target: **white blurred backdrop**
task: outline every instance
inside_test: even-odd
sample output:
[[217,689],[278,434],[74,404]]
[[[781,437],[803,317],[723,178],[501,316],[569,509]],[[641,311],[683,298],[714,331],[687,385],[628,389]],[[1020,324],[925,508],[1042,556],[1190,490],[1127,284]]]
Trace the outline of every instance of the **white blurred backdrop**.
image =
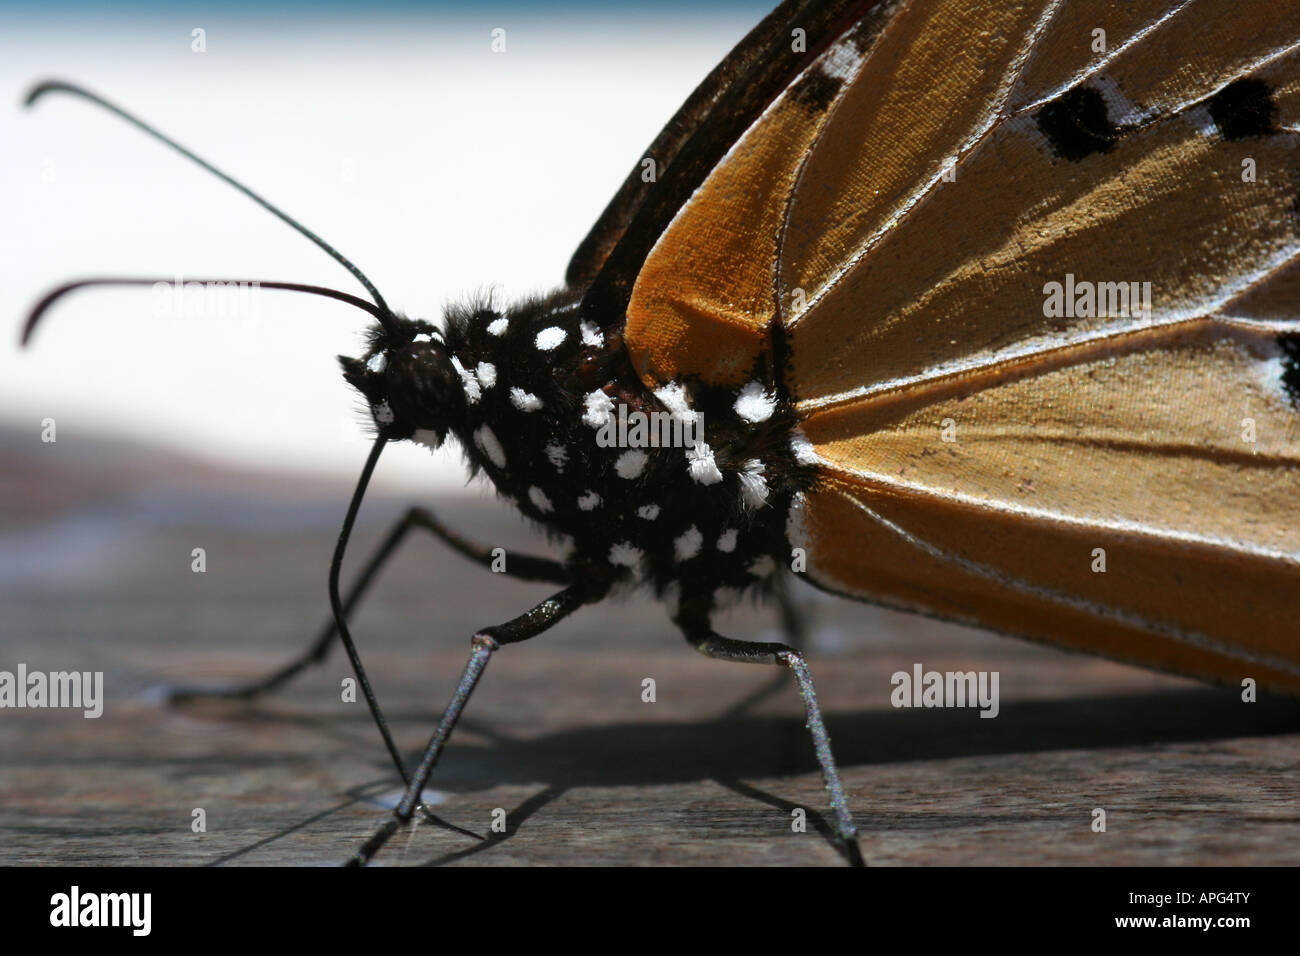
[[[292,293],[259,292],[233,312],[209,301],[197,310],[161,308],[149,289],[82,291],[53,310],[27,350],[17,348],[18,328],[28,307],[54,283],[85,276],[227,277],[317,283],[365,296],[355,281],[313,245],[229,187],[117,119],[83,101],[55,95],[24,111],[20,99],[34,81],[52,76],[79,82],[134,112],[262,194],[333,244],[370,276],[392,306],[415,316],[438,317],[444,304],[489,287],[505,300],[559,285],[570,253],[666,119],[714,64],[768,9],[760,3],[537,5],[475,3],[465,10],[373,6],[360,15],[283,6],[280,13],[207,5],[202,14],[164,3],[117,9],[58,4],[23,14],[4,8],[0,48],[0,420],[38,437],[42,419],[56,419],[60,443],[79,434],[139,440],[212,462],[353,477],[367,451],[357,401],[339,376],[335,355],[357,352],[367,316],[345,305]],[[458,456],[399,446],[386,451],[378,482],[390,488],[451,490],[465,485]],[[491,51],[493,29],[505,29],[506,52]],[[206,52],[193,52],[195,29],[203,29]]]

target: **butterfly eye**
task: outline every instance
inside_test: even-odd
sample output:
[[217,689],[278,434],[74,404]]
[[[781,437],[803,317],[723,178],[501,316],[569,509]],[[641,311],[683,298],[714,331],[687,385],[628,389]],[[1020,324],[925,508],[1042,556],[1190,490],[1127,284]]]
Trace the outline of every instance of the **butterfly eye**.
[[390,406],[399,424],[413,430],[431,430],[442,434],[447,431],[452,419],[464,409],[460,378],[440,337],[423,333],[407,344],[386,354],[384,363],[383,396]]

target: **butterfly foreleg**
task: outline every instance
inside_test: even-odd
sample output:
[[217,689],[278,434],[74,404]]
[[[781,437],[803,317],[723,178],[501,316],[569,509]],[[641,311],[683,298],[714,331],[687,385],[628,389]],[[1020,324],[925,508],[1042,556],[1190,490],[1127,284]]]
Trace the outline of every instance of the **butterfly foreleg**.
[[471,639],[471,652],[458,684],[393,815],[357,852],[348,862],[348,866],[361,866],[369,862],[395,832],[410,821],[431,773],[493,653],[503,645],[522,642],[542,633],[583,605],[599,600],[607,588],[589,583],[579,583],[568,586],[509,622],[479,630]]
[[863,864],[857,841],[857,831],[848,808],[841,779],[836,765],[811,676],[802,652],[796,648],[781,643],[744,641],[721,636],[713,631],[708,622],[707,614],[687,614],[676,619],[688,642],[704,655],[714,659],[749,663],[778,664],[788,668],[795,678],[805,709],[806,719],[835,818],[836,833],[848,861],[855,866]]

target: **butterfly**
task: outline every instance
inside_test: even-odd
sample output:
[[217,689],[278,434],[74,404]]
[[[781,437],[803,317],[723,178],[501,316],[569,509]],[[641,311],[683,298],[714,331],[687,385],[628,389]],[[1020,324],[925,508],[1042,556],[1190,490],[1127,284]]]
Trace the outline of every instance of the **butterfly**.
[[[1194,677],[1300,692],[1300,653],[1291,605],[1300,574],[1300,8],[1284,1],[1241,15],[1231,5],[1195,0],[910,0],[789,3],[769,14],[705,79],[649,147],[573,256],[559,291],[503,309],[481,301],[451,308],[440,323],[398,314],[352,263],[253,193],[117,107],[67,83],[37,87],[89,97],[176,147],[301,230],[352,271],[371,299],[298,283],[261,285],[347,300],[376,319],[364,355],[341,359],[345,380],[365,398],[377,431],[332,561],[331,601],[339,634],[407,791],[395,812],[352,859],[364,864],[419,811],[421,793],[491,655],[626,587],[653,587],[688,643],[711,658],[787,666],[795,675],[844,854],[859,863],[855,829],[804,654],[795,646],[739,640],[713,631],[713,614],[749,590],[766,593],[786,568],[827,591]],[[455,694],[416,769],[405,767],[370,688],[344,613],[391,550],[383,551],[344,598],[338,574],[356,511],[385,443],[410,440],[435,447],[452,440],[508,501],[564,545],[564,560],[511,555],[509,574],[556,584],[556,594],[509,621],[479,630]],[[490,556],[427,512],[412,510],[388,539],[422,527],[484,565]],[[330,632],[303,658],[246,693],[274,687],[328,648]],[[55,300],[86,282],[56,288],[32,313],[26,333]]]

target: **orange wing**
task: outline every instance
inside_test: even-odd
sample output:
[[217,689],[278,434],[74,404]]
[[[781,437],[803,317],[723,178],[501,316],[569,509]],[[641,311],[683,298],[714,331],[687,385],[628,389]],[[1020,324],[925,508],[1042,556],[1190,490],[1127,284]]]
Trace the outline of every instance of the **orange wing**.
[[[1274,5],[1269,23],[1246,26],[1221,4],[1149,4],[1144,22],[1125,7],[1083,3],[1051,6],[1012,43],[1024,57],[1006,56],[1001,38],[971,37],[956,64],[909,53],[908,78],[896,79],[899,64],[867,61],[810,154],[793,198],[781,259],[781,287],[806,286],[806,307],[788,317],[791,358],[786,378],[823,467],[824,481],[801,502],[791,534],[808,548],[811,577],[832,589],[1185,674],[1233,682],[1245,677],[1300,693],[1300,651],[1291,599],[1300,581],[1300,399],[1290,334],[1300,332],[1299,233],[1295,214],[1300,20],[1297,4]],[[955,137],[934,133],[883,161],[860,146],[862,122],[904,130],[923,99],[892,109],[891,81],[914,91],[928,73],[978,77],[964,101],[981,106]],[[1108,51],[1091,51],[1081,24],[1106,25],[1118,14]],[[911,32],[927,38],[938,7],[915,5]],[[851,204],[883,166],[887,183],[864,204]],[[1093,294],[1054,303],[1051,283]]]
[[993,2],[941,0],[885,4],[826,52],[801,82],[822,82],[817,110],[800,109],[796,86],[769,108],[706,179],[651,252],[633,291],[626,336],[642,376],[653,386],[684,375],[733,384],[771,349],[773,322],[782,327],[788,354],[779,372],[820,463],[820,480],[792,513],[791,544],[807,548],[810,579],[832,590],[1182,673],[1234,682],[1245,676],[1300,693],[1300,646],[1290,604],[1300,573],[1300,191],[1300,4],[1287,0],[1247,16],[1215,2]]

